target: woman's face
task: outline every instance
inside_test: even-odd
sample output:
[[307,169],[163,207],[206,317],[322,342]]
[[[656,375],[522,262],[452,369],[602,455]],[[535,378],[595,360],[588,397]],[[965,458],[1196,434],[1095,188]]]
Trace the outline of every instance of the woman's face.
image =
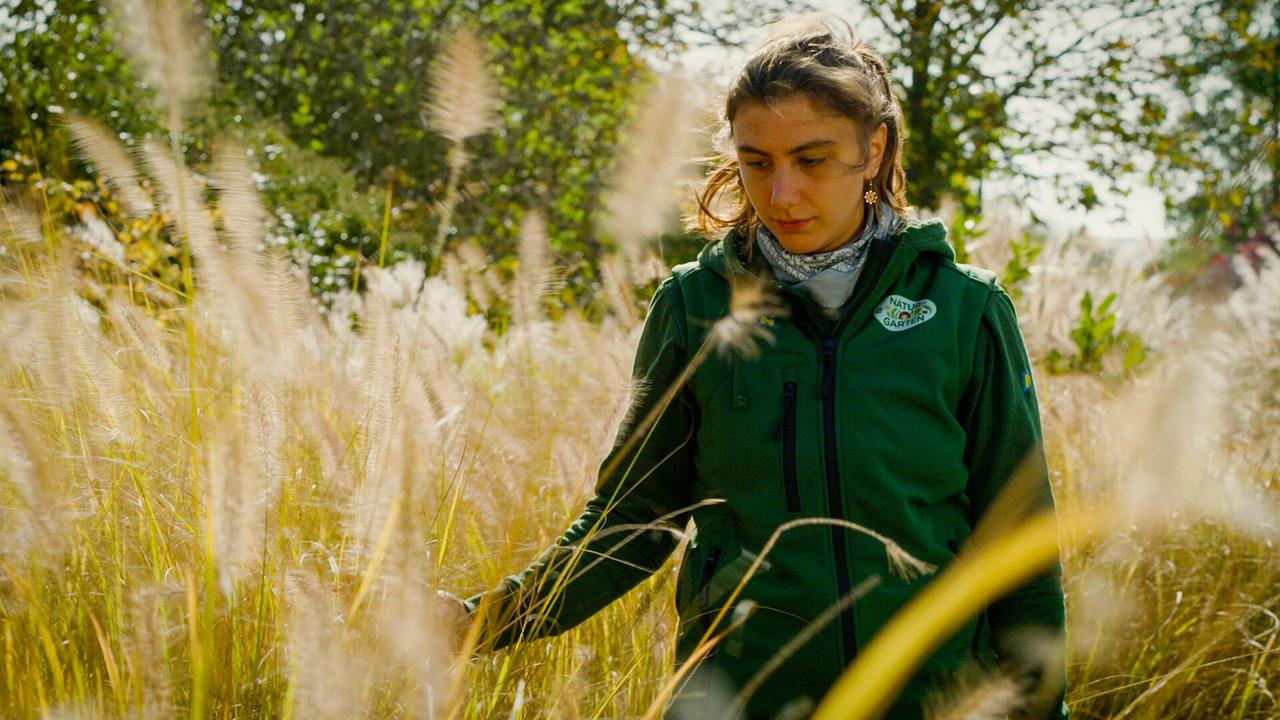
[[857,127],[850,119],[827,112],[804,94],[795,94],[773,104],[749,103],[738,109],[731,123],[741,177],[748,199],[760,219],[789,253],[808,254],[833,250],[848,242],[861,227],[864,215],[863,186],[877,174],[886,141],[887,129],[882,125],[872,133],[869,145],[871,160],[864,165]]

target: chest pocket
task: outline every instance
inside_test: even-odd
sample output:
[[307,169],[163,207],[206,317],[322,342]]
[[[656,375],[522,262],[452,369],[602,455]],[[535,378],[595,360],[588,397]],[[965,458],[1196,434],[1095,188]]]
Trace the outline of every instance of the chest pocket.
[[758,358],[715,359],[702,368],[696,388],[699,396],[701,419],[698,434],[698,458],[700,494],[706,497],[720,497],[745,510],[762,512],[761,518],[799,513],[802,509],[801,482],[806,421],[817,386],[806,356],[798,353],[770,353],[767,348]]

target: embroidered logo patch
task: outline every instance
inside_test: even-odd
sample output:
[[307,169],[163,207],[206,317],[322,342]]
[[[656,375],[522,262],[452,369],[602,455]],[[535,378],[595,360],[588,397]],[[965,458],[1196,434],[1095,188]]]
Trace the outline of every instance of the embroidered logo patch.
[[918,301],[909,299],[899,295],[890,295],[877,306],[874,312],[874,316],[886,329],[896,332],[908,329],[927,321],[936,314],[936,306],[934,302],[927,299]]

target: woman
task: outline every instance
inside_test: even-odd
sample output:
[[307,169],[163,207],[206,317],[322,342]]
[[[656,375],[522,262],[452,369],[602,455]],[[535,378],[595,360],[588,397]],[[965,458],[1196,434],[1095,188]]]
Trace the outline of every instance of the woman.
[[[1010,300],[988,273],[956,264],[941,223],[909,220],[901,162],[903,123],[884,62],[852,36],[812,22],[776,31],[747,63],[728,93],[723,120],[733,146],[699,198],[701,227],[728,231],[662,284],[653,299],[634,364],[644,387],[601,470],[596,494],[559,542],[502,587],[464,601],[468,613],[480,613],[482,644],[495,647],[572,628],[654,572],[677,546],[676,534],[660,528],[695,526],[681,565],[676,602],[681,621],[677,657],[686,659],[704,639],[735,624],[676,697],[671,716],[716,718],[745,687],[748,718],[802,714],[818,700],[870,639],[929,579],[898,577],[880,541],[847,525],[854,522],[890,538],[923,563],[946,567],[1007,480],[1028,454],[1041,461],[1039,421],[1027,357]],[[935,652],[904,691],[890,717],[918,718],[929,686],[947,681],[972,659],[1017,661],[1017,635],[1029,626],[1061,631],[1064,606],[1057,574],[1052,572],[996,603]],[[772,339],[757,356],[700,353],[711,329],[728,314],[734,288],[762,282],[778,293],[780,311],[758,318]],[[784,531],[736,597],[754,611],[712,622],[780,525],[805,517],[820,520]],[[805,633],[813,634],[767,676],[759,672],[785,643]],[[1042,504],[1053,504],[1042,461],[1035,484]],[[825,626],[815,622],[831,607],[840,610]]]

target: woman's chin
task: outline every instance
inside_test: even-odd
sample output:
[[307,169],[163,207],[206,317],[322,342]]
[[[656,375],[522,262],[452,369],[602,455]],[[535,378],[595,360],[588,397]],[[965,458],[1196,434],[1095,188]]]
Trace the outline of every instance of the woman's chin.
[[780,245],[791,254],[804,255],[812,254],[824,251],[824,239],[809,233],[791,233],[782,235],[775,235]]

